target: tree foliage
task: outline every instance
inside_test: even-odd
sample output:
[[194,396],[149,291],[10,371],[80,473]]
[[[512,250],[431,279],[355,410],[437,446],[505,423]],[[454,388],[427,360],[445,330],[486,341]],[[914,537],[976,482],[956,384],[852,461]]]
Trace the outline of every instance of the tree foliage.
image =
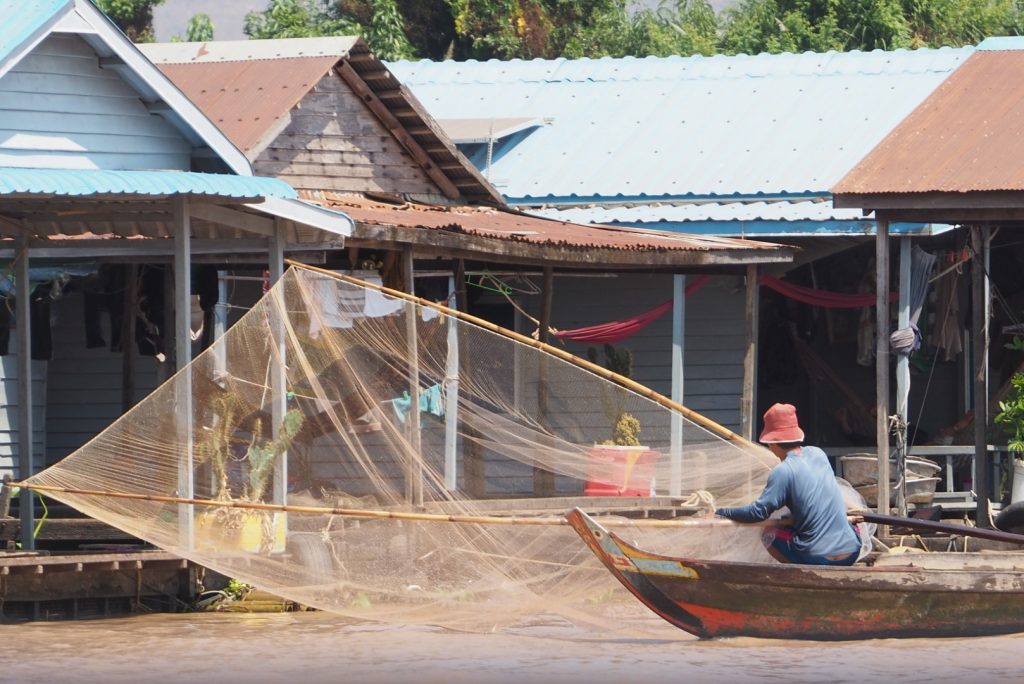
[[[741,0],[717,15],[707,0],[662,0],[657,7],[647,8],[633,0],[269,0],[265,10],[247,15],[243,29],[252,39],[360,34],[379,57],[389,60],[409,58],[450,59],[489,59],[671,55],[890,49],[975,44],[987,36],[1024,34],[1024,0]],[[153,39],[152,12],[164,0],[94,0],[136,43]],[[194,15],[185,33],[190,40],[212,40],[213,26],[206,14]]]
[[154,41],[153,22],[153,9],[164,2],[161,0],[93,0],[99,9],[105,14],[134,42],[150,42]]
[[186,40],[189,42],[202,42],[214,40],[214,33],[215,27],[209,15],[203,13],[199,13],[190,18],[186,28]]

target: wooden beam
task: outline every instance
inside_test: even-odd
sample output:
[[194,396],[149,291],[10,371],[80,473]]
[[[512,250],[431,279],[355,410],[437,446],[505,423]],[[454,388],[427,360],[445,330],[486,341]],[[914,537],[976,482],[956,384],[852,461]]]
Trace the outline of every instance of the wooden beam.
[[[685,286],[686,276],[682,274],[673,274],[672,297],[671,379],[671,399],[678,404],[685,404]],[[670,417],[670,460],[668,492],[671,496],[680,496],[682,492],[684,435],[684,417],[674,410]]]
[[[545,266],[543,273],[542,295],[538,340],[544,343],[548,343],[550,338],[549,332],[551,324],[553,297],[553,270],[552,266]],[[547,414],[549,390],[548,379],[548,364],[546,355],[541,355],[538,364],[537,387],[538,417],[540,424],[544,429],[548,429],[549,425]],[[547,497],[554,496],[555,490],[554,472],[534,465],[533,472],[533,485],[534,495],[540,497]]]
[[134,362],[135,346],[135,330],[137,299],[138,267],[135,263],[124,266],[126,272],[123,299],[123,309],[122,328],[120,337],[122,346],[122,414],[126,413],[134,404],[135,382],[135,366]]
[[961,209],[879,209],[875,211],[876,218],[892,222],[951,224],[992,223],[1019,223],[1024,222],[1024,208]]
[[756,419],[757,344],[759,327],[759,270],[757,265],[747,265],[745,297],[745,343],[743,367],[743,378],[741,404],[741,435],[749,441],[753,441]]
[[889,396],[889,294],[889,252],[888,223],[881,220],[878,224],[876,239],[876,355],[875,363],[876,375],[876,436],[878,467],[878,490],[877,509],[880,514],[889,514],[889,443],[888,434]]
[[[28,239],[22,236],[18,241],[20,255],[16,262],[16,322],[17,344],[18,428],[17,441],[19,478],[23,480],[34,474],[34,417],[33,404],[31,320],[30,312],[31,286],[29,271]],[[34,493],[22,487],[19,502],[20,517],[22,528],[21,541],[23,550],[33,550],[35,546],[34,535]]]
[[[463,423],[463,486],[467,494],[473,499],[483,499],[486,493],[486,466],[477,434],[469,423]],[[466,286],[465,263],[463,259],[455,259],[453,268],[457,310],[468,313],[468,294]],[[459,326],[459,350],[467,350],[469,335],[467,326]],[[470,360],[466,353],[460,353],[460,376],[464,376]]]
[[274,220],[240,211],[219,205],[209,204],[190,204],[189,211],[191,217],[227,226],[266,237],[274,238],[275,233]]
[[[420,374],[418,344],[417,307],[411,300],[406,306],[405,314],[409,364],[409,388],[411,403],[409,410],[407,427],[411,452],[406,477],[406,497],[408,502],[415,506],[422,506],[424,501],[423,476],[424,470],[421,447],[420,387]],[[412,245],[406,245],[403,251],[403,272],[405,284],[405,291],[409,294],[414,294],[414,257]]]
[[1024,206],[1024,191],[972,191],[968,192],[887,193],[863,194],[833,194],[833,205],[837,208],[867,208],[901,210],[930,209],[945,209],[966,210],[996,208],[1018,208]]
[[[174,369],[179,372],[191,363],[191,227],[188,199],[182,195],[172,199],[174,216],[173,230],[175,250],[173,268],[174,334]],[[175,405],[179,443],[178,492],[188,492],[186,498],[194,497],[194,469],[192,443],[193,434],[192,395],[192,379],[190,371],[178,375],[175,390]],[[183,548],[191,549],[194,542],[194,510],[192,505],[179,506],[179,543]]]
[[450,199],[457,199],[461,197],[461,193],[451,181],[435,164],[433,160],[377,96],[346,59],[336,64],[336,71],[349,86],[364,102],[373,113],[435,183],[444,195]]
[[988,226],[970,226],[971,249],[973,254],[971,262],[972,332],[973,377],[974,443],[975,448],[974,463],[974,485],[977,501],[975,524],[980,528],[990,528],[992,524],[989,515],[989,501],[992,490],[989,474],[989,457],[987,449],[988,409],[988,299],[986,295],[987,279],[984,268],[987,254]]

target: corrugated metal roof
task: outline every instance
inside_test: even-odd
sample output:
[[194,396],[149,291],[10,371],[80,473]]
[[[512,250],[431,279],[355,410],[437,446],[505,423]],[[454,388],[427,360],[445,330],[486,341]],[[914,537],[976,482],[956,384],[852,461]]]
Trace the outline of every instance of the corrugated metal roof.
[[0,196],[50,194],[59,196],[122,195],[161,196],[181,194],[209,195],[232,198],[250,198],[267,197],[294,198],[298,195],[287,183],[273,178],[173,171],[133,171],[17,168],[0,167]]
[[[834,186],[834,194],[954,192],[1024,190],[1024,67],[1024,51],[993,48],[977,52],[896,128],[851,171]],[[1001,42],[1003,46],[1021,44]]]
[[859,209],[839,209],[834,207],[830,201],[781,201],[777,202],[734,202],[722,203],[714,202],[674,205],[666,204],[614,207],[593,206],[558,209],[538,209],[530,213],[573,222],[590,223],[655,223],[661,221],[681,222],[700,221],[849,221],[863,219],[863,212]]
[[551,124],[510,140],[515,143],[496,147],[488,178],[508,197],[548,202],[563,198],[730,196],[824,193],[970,54],[973,48],[935,50],[738,56],[464,62],[397,62],[388,65],[437,118],[537,117],[551,119]]
[[582,225],[526,215],[488,207],[445,207],[410,204],[386,204],[363,197],[328,193],[311,193],[310,198],[342,211],[359,223],[374,225],[442,230],[504,240],[565,247],[582,250],[597,249],[659,252],[670,251],[691,251],[712,252],[720,250],[751,250],[771,253],[780,249],[780,245],[720,237],[686,235],[608,226]]
[[[868,236],[876,234],[876,223],[873,213],[865,214],[862,209],[836,209],[830,201],[800,201],[705,203],[676,205],[660,204],[615,207],[593,206],[538,209],[529,213],[553,219],[572,222],[641,227],[651,229],[703,235],[708,234],[737,237],[771,238],[830,234],[837,235]],[[889,229],[895,235],[935,235],[951,229],[950,225],[923,223],[891,223]]]
[[71,0],[0,0],[0,37],[0,74],[4,71],[3,66],[10,55],[27,42],[42,35],[44,27],[51,23],[71,5]]
[[206,63],[159,64],[159,68],[242,150],[249,153],[262,142],[266,144],[267,132],[272,130],[325,74],[329,73],[338,59],[337,55],[251,61],[222,61]]
[[348,53],[361,39],[354,36],[338,36],[295,39],[244,40],[201,42],[139,43],[140,50],[156,63],[213,63],[217,62],[286,59],[317,57],[332,57],[336,59]]

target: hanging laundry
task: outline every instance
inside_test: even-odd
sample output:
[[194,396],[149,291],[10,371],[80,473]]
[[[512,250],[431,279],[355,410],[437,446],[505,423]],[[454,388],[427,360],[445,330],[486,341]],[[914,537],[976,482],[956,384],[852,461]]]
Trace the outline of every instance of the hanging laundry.
[[404,300],[391,296],[375,290],[367,290],[364,308],[364,313],[370,317],[381,317],[391,315],[400,311],[405,304]]
[[908,327],[897,330],[890,335],[890,345],[893,352],[907,356],[921,347],[921,333],[917,326],[928,292],[931,276],[939,259],[935,256],[926,252],[918,246],[914,246],[911,255],[909,298],[909,322]]
[[[444,396],[440,385],[433,385],[432,387],[421,389],[419,397],[419,406],[421,414],[427,413],[441,419],[445,416]],[[412,399],[408,391],[401,396],[390,401],[399,423],[404,424],[411,409]]]
[[934,331],[930,341],[932,346],[943,352],[943,361],[951,361],[963,351],[961,332],[963,325],[960,319],[958,285],[960,281],[957,271],[949,271],[935,282],[935,320]]

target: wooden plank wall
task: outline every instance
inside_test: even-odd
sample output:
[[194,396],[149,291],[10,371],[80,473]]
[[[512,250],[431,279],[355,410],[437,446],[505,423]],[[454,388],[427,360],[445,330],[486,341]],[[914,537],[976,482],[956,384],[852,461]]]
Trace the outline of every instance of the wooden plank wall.
[[[7,356],[0,357],[0,477],[8,473],[14,478],[21,478],[18,469],[17,428],[18,424],[18,372],[16,334],[13,327]],[[47,362],[35,360],[32,364],[33,384],[33,464],[36,469],[44,467],[46,399],[46,374]]]
[[[739,428],[744,346],[742,281],[739,277],[717,276],[687,300],[684,369],[684,405],[733,430]],[[646,311],[671,297],[673,277],[626,274],[605,278],[556,278],[552,322],[554,328],[566,330],[624,319]],[[636,335],[615,345],[633,351],[633,379],[668,397],[671,392],[671,314],[666,314]],[[530,493],[532,489],[532,475],[529,467],[490,454],[486,460],[488,494],[514,496]],[[601,404],[593,397],[595,410],[585,417],[579,442],[598,441],[608,438],[608,419],[598,408]],[[634,411],[649,434],[667,434],[667,425],[659,424],[665,416],[661,411]],[[552,404],[584,400],[575,389],[554,381],[552,385]],[[578,494],[583,483],[566,477],[557,477],[555,490],[560,494]],[[524,297],[519,303],[535,319],[539,311],[539,297]],[[563,345],[567,351],[585,358],[588,345],[570,342]],[[518,331],[529,335],[535,326],[522,318],[526,327]],[[520,396],[528,399],[535,391],[526,386]],[[603,364],[601,345],[597,345],[599,362]],[[650,444],[653,448],[666,449],[668,444]]]
[[95,168],[128,170],[165,169],[189,170],[192,148],[179,132],[158,116],[151,114],[135,92],[111,69],[100,69],[96,52],[78,36],[54,35],[47,38],[0,80],[0,166],[43,168]]
[[253,163],[258,174],[278,177],[298,189],[344,192],[374,192],[440,195],[440,191],[421,168],[335,72],[331,72],[318,83],[291,113],[291,122]]
[[[686,405],[733,430],[738,429],[744,348],[742,279],[719,275],[687,301],[685,372]],[[653,307],[671,296],[672,276],[620,275],[607,278],[556,278],[552,321],[555,328],[570,329],[627,318]],[[603,410],[598,385],[565,382],[565,377],[580,378],[574,373],[563,375],[564,364],[557,362],[549,365],[550,380],[549,395],[550,419],[560,432],[578,444],[596,443],[609,437],[608,419]],[[619,344],[634,352],[634,379],[668,396],[671,390],[671,315],[667,315],[633,337]],[[316,477],[330,481],[338,488],[352,495],[366,495],[373,489],[357,467],[343,465],[345,450],[336,438],[321,438],[308,452]],[[532,493],[533,467],[486,452],[486,494],[491,497],[513,497]],[[398,456],[373,434],[359,436],[395,491],[402,491],[402,469]],[[440,469],[443,450],[443,423],[426,417],[423,442],[426,459]],[[667,416],[663,411],[631,408],[650,434],[667,438]],[[514,370],[511,354],[499,349],[494,362],[523,378],[536,376],[525,362],[529,354],[516,358]],[[536,406],[536,385],[521,381],[517,397],[527,413]],[[583,481],[559,475],[556,479],[556,494],[564,495],[580,494]],[[518,301],[530,315],[536,316],[540,297],[522,296]],[[572,421],[559,421],[558,406],[573,406]],[[587,345],[568,343],[564,348],[585,358]],[[462,455],[466,444],[459,442],[458,483],[463,485]],[[466,353],[482,364],[483,351],[477,349]],[[525,321],[518,332],[530,335],[534,325]],[[582,402],[592,407],[582,415],[576,413]],[[668,444],[654,443],[652,447],[667,450]]]
[[[110,352],[109,321],[106,311],[101,314],[103,333],[108,346],[90,349],[86,348],[83,311],[83,294],[71,292],[53,304],[54,322],[52,330],[54,344],[53,359],[48,364],[46,393],[42,393],[47,402],[47,413],[44,425],[46,430],[46,464],[56,462],[88,441],[121,415],[121,385],[122,357],[120,352]],[[157,363],[153,357],[140,356],[135,349],[135,364],[136,400],[143,398],[157,386]]]

